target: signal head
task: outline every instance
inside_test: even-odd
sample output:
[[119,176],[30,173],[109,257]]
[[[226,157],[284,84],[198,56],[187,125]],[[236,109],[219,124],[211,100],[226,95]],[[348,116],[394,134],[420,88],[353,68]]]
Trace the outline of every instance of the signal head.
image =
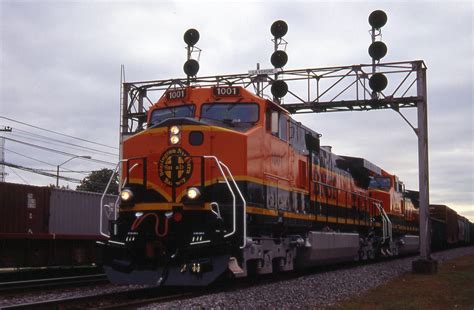
[[370,14],[368,19],[369,23],[373,28],[378,29],[379,29],[385,25],[387,21],[387,16],[385,12],[381,10],[377,10],[375,11],[374,11]]
[[189,46],[193,46],[198,42],[200,37],[199,32],[195,29],[188,29],[184,34],[184,39],[185,43]]
[[371,57],[376,60],[379,60],[385,56],[387,52],[387,46],[381,41],[376,41],[371,44],[368,49],[368,52]]
[[270,30],[271,30],[272,35],[276,38],[280,38],[284,36],[287,32],[288,30],[288,26],[285,21],[281,20],[278,20],[273,23]]
[[369,85],[372,90],[376,92],[379,92],[385,89],[388,84],[388,81],[384,74],[380,73],[376,73],[372,75],[369,80]]
[[183,67],[184,72],[189,76],[194,76],[198,73],[199,69],[199,64],[196,60],[192,59],[190,59],[186,61]]
[[272,65],[276,68],[281,68],[286,65],[287,61],[288,61],[288,57],[285,51],[277,50],[271,56],[271,61]]
[[275,97],[279,98],[283,97],[287,94],[288,90],[288,86],[287,83],[282,80],[278,80],[274,81],[271,87],[271,92]]

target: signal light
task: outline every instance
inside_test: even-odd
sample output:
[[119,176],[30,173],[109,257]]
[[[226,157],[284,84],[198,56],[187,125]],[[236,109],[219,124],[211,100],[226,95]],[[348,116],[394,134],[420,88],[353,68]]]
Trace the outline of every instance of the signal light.
[[195,29],[188,29],[184,34],[184,40],[187,45],[187,60],[184,65],[183,69],[185,73],[188,77],[188,86],[190,83],[190,76],[196,76],[199,70],[199,64],[197,60],[191,59],[191,55],[195,50],[199,52],[200,55],[201,50],[194,46],[199,40],[200,36],[198,31]]
[[186,31],[184,35],[184,39],[185,43],[189,46],[194,46],[199,40],[200,36],[199,32],[195,29],[190,29]]
[[192,59],[190,59],[186,61],[183,67],[184,72],[189,76],[194,76],[198,73],[199,69],[199,64],[196,60]]
[[271,57],[271,61],[272,65],[276,68],[281,68],[286,65],[287,61],[288,61],[288,57],[285,51],[278,50],[274,52]]
[[378,60],[379,60],[384,57],[387,53],[387,46],[381,41],[375,41],[369,46],[368,51],[369,54],[373,59]]
[[271,87],[271,92],[275,97],[279,98],[283,97],[287,94],[288,90],[288,86],[286,82],[282,80],[276,80],[278,81],[274,81]]
[[380,73],[376,73],[372,75],[369,80],[369,85],[371,89],[375,92],[379,92],[385,89],[388,84],[388,81],[384,74]]
[[285,21],[281,20],[277,20],[279,21],[275,21],[271,26],[271,30],[270,28],[272,35],[276,38],[280,38],[284,36],[287,32],[288,30],[288,26]]
[[385,25],[387,21],[387,16],[385,12],[381,10],[375,10],[377,11],[373,11],[369,16],[368,21],[371,26],[376,29],[379,29]]

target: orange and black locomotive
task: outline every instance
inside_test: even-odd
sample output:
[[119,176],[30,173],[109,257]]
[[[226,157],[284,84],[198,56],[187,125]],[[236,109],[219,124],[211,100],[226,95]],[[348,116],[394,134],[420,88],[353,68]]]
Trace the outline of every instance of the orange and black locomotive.
[[224,275],[240,277],[253,273],[263,274],[340,261],[361,260],[418,251],[417,211],[396,177],[362,158],[338,156],[332,152],[330,147],[320,146],[320,135],[293,119],[281,105],[253,94],[241,86],[217,86],[208,87],[191,86],[170,88],[147,112],[147,129],[128,138],[123,142],[122,187],[118,220],[112,222],[112,235],[106,247],[106,272],[111,282],[162,285],[206,285]]

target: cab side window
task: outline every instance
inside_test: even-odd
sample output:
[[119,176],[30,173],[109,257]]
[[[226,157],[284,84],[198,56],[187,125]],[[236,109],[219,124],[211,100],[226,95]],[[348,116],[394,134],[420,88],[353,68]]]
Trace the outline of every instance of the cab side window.
[[265,122],[266,126],[266,130],[272,133],[272,135],[279,137],[279,112],[271,109],[267,109],[266,112],[266,118]]
[[272,127],[272,111],[271,109],[267,109],[266,111],[265,118],[265,126],[267,131],[271,131]]
[[284,115],[280,113],[279,122],[279,138],[285,141],[288,141],[288,118]]
[[267,109],[265,117],[266,117],[265,124],[266,130],[270,132],[275,136],[287,142],[289,138],[289,132],[288,125],[289,121],[287,116],[277,111],[271,109]]
[[271,131],[273,135],[278,136],[279,136],[279,121],[278,123],[279,117],[279,113],[276,111],[272,111],[271,120]]

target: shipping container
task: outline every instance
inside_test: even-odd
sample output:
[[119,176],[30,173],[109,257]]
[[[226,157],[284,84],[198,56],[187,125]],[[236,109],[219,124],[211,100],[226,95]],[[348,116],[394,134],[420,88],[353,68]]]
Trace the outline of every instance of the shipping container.
[[[51,193],[50,208],[50,215],[49,232],[54,234],[63,235],[99,236],[100,236],[100,213],[102,209],[100,205],[102,194],[96,193],[56,189],[52,189]],[[111,195],[105,195],[103,203],[113,205],[118,197]],[[108,218],[104,212],[102,219],[103,232],[108,234]]]
[[43,234],[48,232],[49,202],[51,189],[47,187],[40,187],[11,183],[0,182],[0,233],[5,234]]

